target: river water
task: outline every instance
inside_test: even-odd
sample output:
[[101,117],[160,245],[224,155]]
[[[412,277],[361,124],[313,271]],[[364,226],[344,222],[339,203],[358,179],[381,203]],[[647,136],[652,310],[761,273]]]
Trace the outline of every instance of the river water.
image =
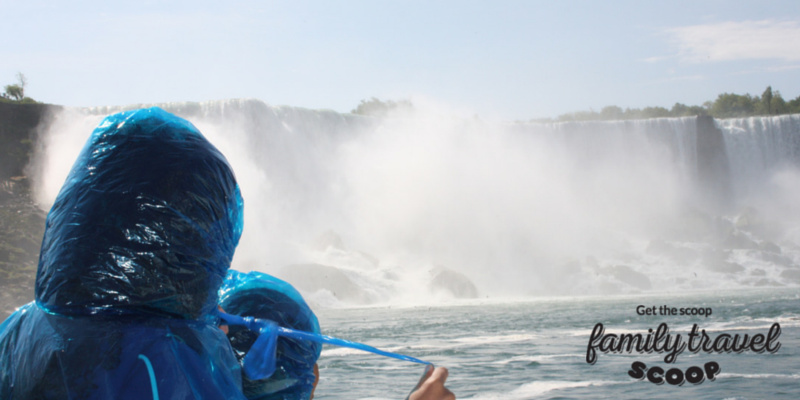
[[[800,371],[798,367],[800,348],[800,290],[796,289],[746,290],[632,296],[556,298],[494,302],[488,300],[431,307],[327,309],[318,311],[323,333],[364,342],[382,348],[418,357],[449,369],[448,387],[461,399],[568,399],[572,398],[671,399],[682,397],[697,399],[800,399]],[[766,334],[773,322],[781,325],[780,348],[776,353],[681,353],[674,364],[665,364],[662,354],[598,353],[598,361],[592,366],[585,361],[587,346],[592,329],[597,322],[603,322],[607,333],[644,333],[665,321],[670,327],[670,333],[687,335],[693,324],[697,324],[713,338],[720,334]],[[315,398],[392,399],[404,398],[422,373],[422,366],[342,348],[325,347],[320,358],[321,378]],[[631,378],[626,374],[635,360],[651,366],[685,369],[715,361],[722,370],[713,382],[707,379],[701,384],[661,385]],[[639,306],[710,307],[712,316],[638,316],[635,310]]]

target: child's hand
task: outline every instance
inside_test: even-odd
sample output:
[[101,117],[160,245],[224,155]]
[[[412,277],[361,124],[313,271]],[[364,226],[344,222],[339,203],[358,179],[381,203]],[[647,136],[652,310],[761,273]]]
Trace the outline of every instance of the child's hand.
[[[220,325],[219,328],[220,329],[227,335],[229,332],[229,330],[227,324],[222,324],[224,325]],[[218,305],[218,310],[224,313],[225,312],[223,308],[222,310],[222,307]]]
[[437,367],[430,372],[420,387],[409,396],[409,400],[455,400],[456,396],[444,386],[446,380],[448,376],[448,370],[443,367]]

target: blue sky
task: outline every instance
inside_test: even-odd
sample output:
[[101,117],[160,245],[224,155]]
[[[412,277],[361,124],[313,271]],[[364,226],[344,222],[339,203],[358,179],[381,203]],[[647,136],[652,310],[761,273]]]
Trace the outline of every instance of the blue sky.
[[676,102],[697,105],[724,92],[760,94],[768,84],[788,98],[800,96],[800,1],[788,1],[313,1],[57,2],[1,0],[0,84],[13,83],[18,70],[29,78],[28,95],[40,101],[71,106],[93,106],[176,101],[200,101],[234,98],[258,98],[270,104],[349,111],[365,98],[397,99],[410,98],[415,102],[437,104],[467,115],[506,120],[546,117],[614,104],[622,107],[671,106]]

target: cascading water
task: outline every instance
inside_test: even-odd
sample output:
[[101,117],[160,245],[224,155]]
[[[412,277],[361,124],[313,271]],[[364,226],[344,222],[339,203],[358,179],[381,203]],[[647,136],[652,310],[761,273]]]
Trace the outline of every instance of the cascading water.
[[[201,103],[175,103],[158,105],[191,121],[227,156],[237,175],[246,202],[245,231],[233,265],[240,270],[260,270],[289,280],[318,303],[331,305],[377,303],[424,303],[456,297],[573,294],[606,294],[764,285],[796,284],[800,253],[799,217],[793,202],[799,189],[800,117],[794,116],[717,121],[730,162],[733,193],[728,210],[705,200],[697,118],[675,118],[632,121],[507,124],[455,118],[424,111],[378,118],[291,107],[274,107],[253,99]],[[53,200],[83,142],[102,117],[123,108],[66,109],[55,116],[43,135],[33,167],[40,203],[47,207]]]
[[[786,175],[795,174],[800,166],[800,114],[773,117],[757,117],[722,120],[717,121],[717,127],[722,130],[730,162],[731,176],[736,198],[742,201],[755,201],[764,194],[771,195],[774,188],[769,185],[781,184],[780,180],[792,179]],[[795,190],[800,191],[800,187],[793,185]]]
[[[795,168],[800,167],[800,114],[771,117],[756,117],[737,119],[718,120],[716,126],[723,131],[726,145],[731,165],[731,171],[735,182],[746,185],[769,178],[768,173],[772,170],[786,167]],[[740,191],[746,191],[745,187],[740,187]]]

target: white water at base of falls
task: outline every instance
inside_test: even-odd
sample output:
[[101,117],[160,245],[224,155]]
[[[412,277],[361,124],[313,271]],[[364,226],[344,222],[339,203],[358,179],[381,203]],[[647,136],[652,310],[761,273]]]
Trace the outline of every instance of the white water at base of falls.
[[[266,104],[255,99],[199,103],[174,103],[157,105],[191,121],[224,153],[236,172],[245,200],[245,230],[234,260],[234,269],[263,271],[281,277],[292,276],[285,267],[296,264],[320,264],[337,268],[350,284],[306,286],[290,279],[317,304],[335,307],[353,304],[422,304],[452,300],[452,290],[433,290],[431,283],[442,270],[456,271],[473,282],[481,298],[502,296],[611,294],[800,284],[800,213],[793,202],[800,189],[797,144],[800,140],[800,116],[719,121],[731,166],[733,212],[704,206],[697,185],[697,126],[695,118],[671,118],[630,121],[512,124],[460,119],[424,112],[378,118]],[[103,116],[124,108],[66,109],[55,115],[44,130],[33,166],[39,202],[48,208],[87,137]]]

